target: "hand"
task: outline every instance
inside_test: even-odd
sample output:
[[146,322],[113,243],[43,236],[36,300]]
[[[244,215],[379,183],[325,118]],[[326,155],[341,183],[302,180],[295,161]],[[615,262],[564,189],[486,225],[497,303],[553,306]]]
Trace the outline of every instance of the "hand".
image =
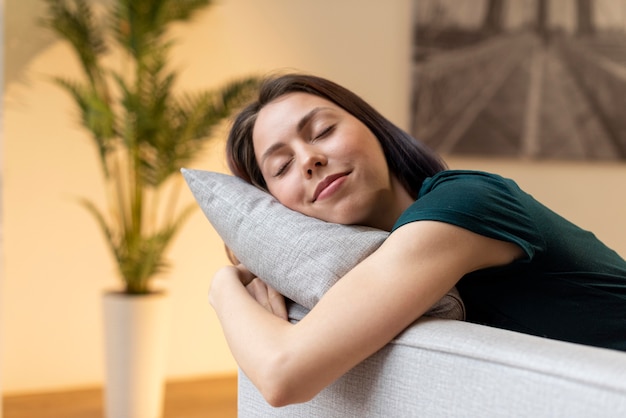
[[234,265],[237,270],[239,279],[243,286],[248,286],[256,277],[254,274],[249,271],[246,267],[239,263],[240,264]]
[[246,287],[250,295],[262,306],[267,310],[282,319],[288,320],[288,318],[284,296],[258,278],[253,278]]
[[229,291],[223,292],[227,289],[234,289],[240,286],[244,286],[248,293],[266,310],[287,321],[288,317],[284,298],[281,294],[258,278],[241,264],[222,267],[213,278],[209,294],[209,300],[215,309],[219,309],[220,304],[227,303],[234,295]]

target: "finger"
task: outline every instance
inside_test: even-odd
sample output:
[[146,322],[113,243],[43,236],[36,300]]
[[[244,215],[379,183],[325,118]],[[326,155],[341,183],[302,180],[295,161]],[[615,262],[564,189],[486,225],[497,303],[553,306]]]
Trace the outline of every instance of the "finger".
[[247,286],[255,279],[255,275],[249,271],[246,267],[241,264],[237,264],[236,267],[239,272],[239,275],[241,283],[245,286]]
[[284,296],[270,286],[267,286],[268,290],[268,297],[271,308],[274,314],[283,319],[288,321],[288,317],[285,300]]
[[272,313],[272,308],[268,298],[267,286],[259,278],[254,278],[247,287],[248,291],[255,300],[268,311]]

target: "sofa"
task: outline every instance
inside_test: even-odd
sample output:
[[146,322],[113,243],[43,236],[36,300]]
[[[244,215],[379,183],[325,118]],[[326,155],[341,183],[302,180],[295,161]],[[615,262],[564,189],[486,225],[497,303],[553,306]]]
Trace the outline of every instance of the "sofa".
[[[278,417],[536,417],[626,417],[626,353],[552,340],[465,322],[463,303],[454,287],[421,318],[382,349],[351,370],[308,402],[279,408],[270,407],[243,373],[238,374],[238,414],[239,418]],[[289,315],[292,322],[300,320],[346,272],[378,248],[388,235],[386,231],[328,223],[290,211],[266,193],[232,176],[207,171],[183,169],[183,175],[199,206],[225,244],[244,265],[290,300]]]
[[[269,405],[242,372],[238,375],[238,418],[278,417],[301,418],[322,417],[326,418],[341,417],[551,417],[583,418],[600,417],[626,417],[626,353],[542,338],[456,320],[436,318],[421,318],[389,344],[353,369],[308,402],[276,408]],[[292,321],[300,320],[307,310],[294,304],[289,310]]]

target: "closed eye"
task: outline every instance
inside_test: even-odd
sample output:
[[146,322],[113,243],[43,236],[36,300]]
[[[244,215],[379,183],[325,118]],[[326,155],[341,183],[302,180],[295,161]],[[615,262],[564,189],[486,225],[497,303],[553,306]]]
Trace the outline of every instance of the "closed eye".
[[334,130],[336,125],[329,125],[329,126],[325,128],[312,139],[315,140],[321,139],[327,136]]
[[274,175],[274,177],[279,177],[286,172],[290,165],[293,160],[291,159],[290,158],[287,162],[280,166],[278,170]]

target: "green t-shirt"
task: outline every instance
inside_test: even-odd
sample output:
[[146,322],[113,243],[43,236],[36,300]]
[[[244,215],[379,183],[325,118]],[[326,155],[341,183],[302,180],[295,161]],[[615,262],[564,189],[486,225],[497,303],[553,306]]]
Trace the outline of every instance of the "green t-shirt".
[[403,213],[394,226],[394,230],[410,222],[428,220],[449,223],[488,237],[517,244],[527,254],[524,258],[506,266],[479,270],[466,275],[458,282],[457,287],[466,306],[468,321],[555,339],[626,351],[626,261],[596,238],[594,234],[578,227],[544,206],[522,190],[513,181],[493,174],[473,171],[444,171],[425,181],[415,202]]

